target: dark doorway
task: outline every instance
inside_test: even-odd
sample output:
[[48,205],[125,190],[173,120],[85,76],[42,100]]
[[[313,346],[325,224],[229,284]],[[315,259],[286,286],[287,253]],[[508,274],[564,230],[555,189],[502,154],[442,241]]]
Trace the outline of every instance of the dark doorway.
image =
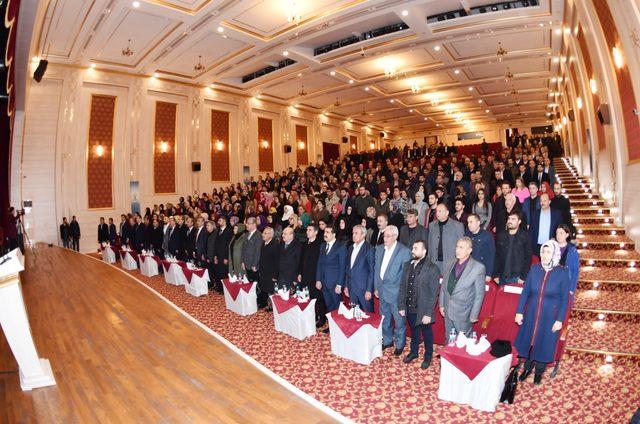
[[324,163],[328,163],[330,160],[335,159],[339,159],[339,145],[333,143],[323,142],[323,159]]

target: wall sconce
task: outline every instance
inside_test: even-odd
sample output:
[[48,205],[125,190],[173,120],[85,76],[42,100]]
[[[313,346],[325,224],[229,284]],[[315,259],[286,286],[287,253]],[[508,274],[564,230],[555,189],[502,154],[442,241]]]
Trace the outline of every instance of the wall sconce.
[[590,87],[592,94],[596,94],[597,92],[597,83],[595,79],[593,78],[591,78],[589,82],[590,83]]
[[356,144],[355,143],[351,145],[352,149],[354,149],[355,151],[356,147]]
[[562,118],[562,122],[565,126],[567,122],[567,120],[566,116],[563,116]]
[[222,151],[224,148],[224,144],[220,139],[216,140],[215,145],[217,151]]
[[268,149],[269,147],[269,141],[265,139],[263,139],[260,144],[263,149]]
[[583,105],[583,101],[582,101],[581,97],[577,97],[576,100],[577,107],[578,109],[582,109]]
[[301,149],[305,149],[305,142],[303,140],[299,140],[298,143],[298,148]]
[[104,146],[100,145],[97,145],[95,149],[95,152],[96,156],[101,157],[104,155],[105,151],[105,150]]
[[619,47],[613,47],[612,52],[613,57],[615,66],[619,69],[621,69],[624,65],[624,59],[622,51]]
[[169,149],[169,144],[165,141],[161,141],[159,144],[159,149],[161,153],[167,153]]

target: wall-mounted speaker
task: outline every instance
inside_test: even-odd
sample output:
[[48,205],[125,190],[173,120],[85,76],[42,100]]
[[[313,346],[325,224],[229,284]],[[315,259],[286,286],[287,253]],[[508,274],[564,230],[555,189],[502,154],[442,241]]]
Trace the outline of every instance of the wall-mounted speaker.
[[344,136],[346,137],[342,137],[342,143],[346,144],[347,142],[348,144],[348,137]]
[[608,104],[604,103],[602,103],[598,108],[597,113],[600,123],[604,125],[609,124],[610,124],[610,117],[609,108]]
[[200,172],[201,170],[201,163],[199,162],[192,162],[192,172]]
[[37,67],[34,72],[33,77],[35,81],[39,83],[42,79],[47,69],[48,64],[48,60],[42,58],[39,62]]
[[574,109],[569,109],[568,112],[568,119],[572,122],[576,121],[575,120],[575,113]]
[[380,138],[384,138],[385,137],[385,133],[384,132],[380,132],[379,134]]
[[292,147],[289,145],[284,145],[284,153],[290,153],[292,151]]

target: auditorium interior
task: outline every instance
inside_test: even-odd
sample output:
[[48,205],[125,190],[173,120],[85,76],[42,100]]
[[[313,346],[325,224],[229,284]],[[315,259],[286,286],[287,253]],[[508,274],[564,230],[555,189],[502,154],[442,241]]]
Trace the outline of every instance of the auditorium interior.
[[4,48],[0,92],[0,422],[343,423],[640,423],[640,226],[640,0],[0,0],[0,45]]

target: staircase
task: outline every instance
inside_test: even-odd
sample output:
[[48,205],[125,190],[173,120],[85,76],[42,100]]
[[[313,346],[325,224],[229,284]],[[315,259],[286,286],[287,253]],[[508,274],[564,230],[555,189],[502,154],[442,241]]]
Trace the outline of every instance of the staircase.
[[604,355],[609,362],[614,356],[631,357],[640,357],[640,255],[635,249],[635,242],[625,235],[625,229],[616,225],[609,209],[599,195],[593,193],[587,180],[579,175],[566,159],[556,159],[554,162],[557,178],[562,184],[564,193],[570,199],[572,216],[578,233],[576,244],[579,250],[581,267],[575,302],[571,317],[567,346],[567,351]]

